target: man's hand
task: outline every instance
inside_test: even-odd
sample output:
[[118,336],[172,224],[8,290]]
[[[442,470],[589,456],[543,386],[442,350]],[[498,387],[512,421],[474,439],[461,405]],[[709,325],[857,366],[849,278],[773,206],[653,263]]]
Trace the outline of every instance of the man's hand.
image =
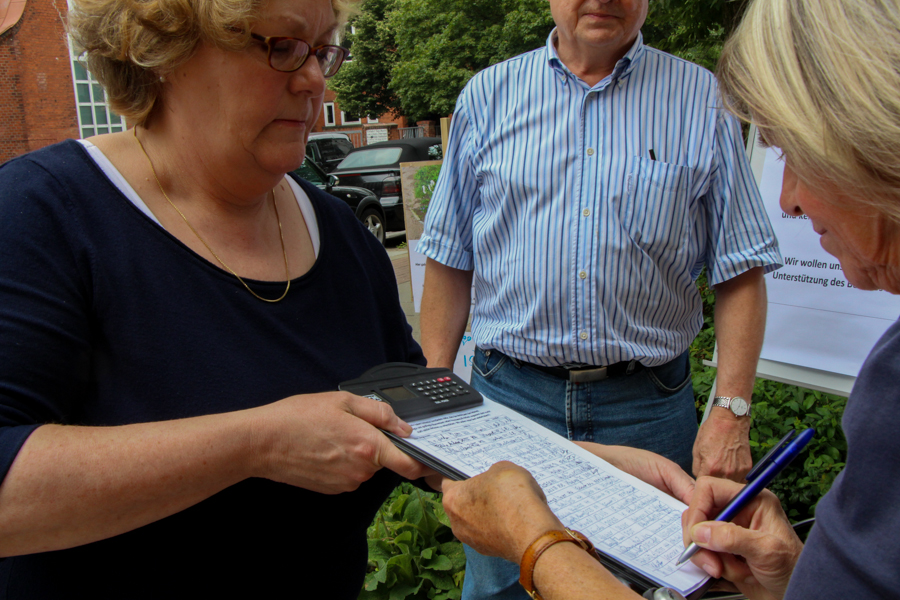
[[750,419],[746,417],[736,418],[728,409],[713,407],[708,418],[701,426],[698,432],[693,449],[693,472],[696,478],[704,476],[722,477],[740,482],[753,465],[749,445]]
[[766,489],[745,507],[731,523],[708,521],[717,515],[742,488],[741,484],[717,478],[703,477],[698,479],[689,508],[682,515],[685,545],[694,542],[703,548],[691,560],[713,577],[722,577],[734,583],[741,592],[752,600],[767,600],[783,598],[792,572],[804,546],[793,530],[776,496]]
[[589,442],[574,442],[578,445],[608,462],[619,469],[632,475],[671,496],[687,504],[694,489],[694,480],[674,462],[657,454],[644,450],[622,446],[603,445]]

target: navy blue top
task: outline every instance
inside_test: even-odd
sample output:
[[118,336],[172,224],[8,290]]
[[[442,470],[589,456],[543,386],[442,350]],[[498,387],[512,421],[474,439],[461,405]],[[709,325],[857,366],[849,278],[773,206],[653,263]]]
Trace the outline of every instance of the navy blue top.
[[[292,281],[288,297],[276,304],[263,303],[247,292],[234,276],[206,261],[140,212],[101,172],[79,143],[70,140],[14,159],[0,167],[0,481],[29,434],[41,424],[114,425],[172,419],[250,408],[298,394],[326,391],[378,364],[391,361],[425,362],[401,308],[392,267],[383,249],[343,203],[300,180],[315,209],[321,240],[320,254],[308,273]],[[245,480],[180,513],[114,538],[72,549],[0,560],[0,598],[101,597],[129,598],[248,593],[260,597],[288,593],[300,597],[356,598],[361,587],[367,554],[364,530],[398,478],[383,470],[353,494],[324,495],[262,479]],[[285,282],[250,282],[263,297],[278,297]]]
[[843,418],[843,428],[848,444],[847,463],[830,490],[817,505],[816,521],[791,580],[785,600],[833,600],[891,598],[900,598],[900,461],[900,323],[891,326],[872,350],[861,370],[848,401]]

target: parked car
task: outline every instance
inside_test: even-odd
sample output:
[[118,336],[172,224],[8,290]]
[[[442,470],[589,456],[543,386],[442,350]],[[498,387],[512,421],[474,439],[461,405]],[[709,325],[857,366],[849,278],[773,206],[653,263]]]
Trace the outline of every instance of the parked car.
[[379,241],[384,245],[385,237],[385,213],[377,197],[372,191],[365,188],[339,185],[339,181],[336,176],[326,174],[323,169],[307,156],[300,167],[293,172],[298,176],[315,185],[326,192],[346,202],[354,211],[357,217]]
[[354,149],[353,143],[347,134],[316,132],[310,134],[307,144],[307,153],[316,163],[320,167],[327,172],[331,172],[344,158],[350,152]]
[[348,185],[366,188],[374,192],[379,199],[384,210],[388,231],[399,231],[404,229],[403,201],[400,180],[400,163],[433,160],[441,157],[441,139],[436,137],[414,138],[381,142],[354,149],[344,159],[331,173],[340,179],[341,185]]

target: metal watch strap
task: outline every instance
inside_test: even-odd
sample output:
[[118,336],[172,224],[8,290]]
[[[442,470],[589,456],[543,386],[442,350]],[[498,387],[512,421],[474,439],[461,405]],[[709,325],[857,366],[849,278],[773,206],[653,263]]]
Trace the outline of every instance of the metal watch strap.
[[[740,396],[728,397],[730,396],[715,396],[713,400],[713,406],[728,409],[738,418],[745,416],[750,417],[752,409],[751,402]],[[742,415],[738,415],[731,406],[734,399],[738,399],[747,404],[747,412]]]

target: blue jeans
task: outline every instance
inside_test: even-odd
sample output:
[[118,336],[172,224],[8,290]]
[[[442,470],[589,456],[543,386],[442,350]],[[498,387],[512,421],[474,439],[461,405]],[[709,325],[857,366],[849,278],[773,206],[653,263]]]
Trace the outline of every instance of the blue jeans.
[[[473,362],[472,385],[487,398],[510,407],[548,428],[573,440],[643,448],[670,458],[691,473],[692,450],[698,427],[687,353],[660,367],[645,368],[635,373],[591,383],[572,383],[535,369],[494,350],[476,349]],[[502,559],[483,556],[465,545],[467,563],[462,595],[463,600],[489,599],[528,600],[528,596],[518,583],[518,566]]]

